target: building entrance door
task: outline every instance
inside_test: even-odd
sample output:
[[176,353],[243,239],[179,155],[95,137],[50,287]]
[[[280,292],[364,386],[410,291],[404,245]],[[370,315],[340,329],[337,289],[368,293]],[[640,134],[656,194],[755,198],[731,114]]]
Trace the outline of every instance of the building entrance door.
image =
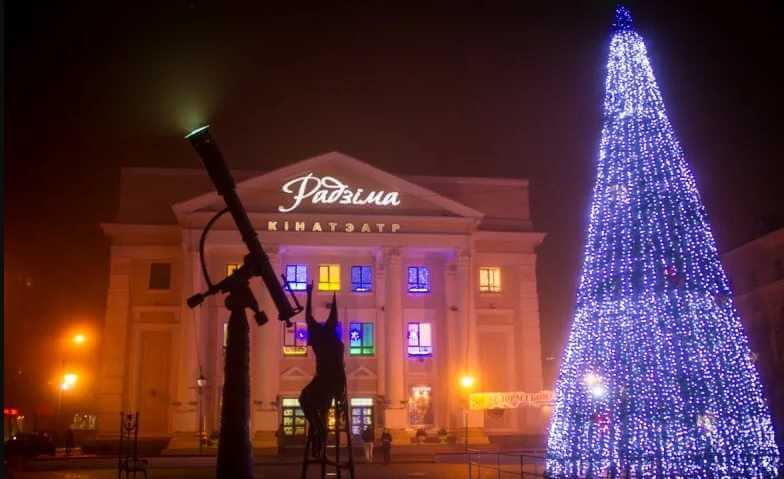
[[170,365],[172,340],[170,331],[141,331],[140,338],[137,389],[137,402],[139,414],[139,435],[153,436],[158,435],[164,436],[168,434],[168,410],[170,402]]
[[300,406],[297,398],[283,398],[281,410],[282,432],[284,436],[295,437],[300,437],[304,438],[306,433],[306,423],[303,411]]
[[351,398],[350,402],[351,406],[350,414],[351,418],[351,429],[352,435],[359,436],[366,427],[374,428],[374,415],[373,398]]

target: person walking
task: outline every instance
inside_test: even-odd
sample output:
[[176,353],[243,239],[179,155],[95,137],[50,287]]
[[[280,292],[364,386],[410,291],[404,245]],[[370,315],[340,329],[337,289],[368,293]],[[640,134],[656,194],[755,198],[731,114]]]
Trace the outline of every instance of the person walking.
[[365,456],[367,463],[373,463],[373,451],[375,436],[372,427],[368,426],[363,430],[361,435]]
[[74,444],[74,435],[73,431],[70,427],[66,430],[65,439],[65,455],[70,457]]
[[383,460],[385,465],[389,465],[391,458],[391,449],[392,437],[388,429],[385,428],[381,437],[381,447],[383,455]]

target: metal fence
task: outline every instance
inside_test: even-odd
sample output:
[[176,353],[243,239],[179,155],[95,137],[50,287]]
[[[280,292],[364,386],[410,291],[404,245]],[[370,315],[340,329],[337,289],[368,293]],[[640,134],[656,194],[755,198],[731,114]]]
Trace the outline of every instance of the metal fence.
[[524,478],[545,478],[545,456],[544,451],[484,451],[473,449],[469,449],[467,454],[468,474],[469,479],[488,479],[494,477],[498,479],[511,477]]

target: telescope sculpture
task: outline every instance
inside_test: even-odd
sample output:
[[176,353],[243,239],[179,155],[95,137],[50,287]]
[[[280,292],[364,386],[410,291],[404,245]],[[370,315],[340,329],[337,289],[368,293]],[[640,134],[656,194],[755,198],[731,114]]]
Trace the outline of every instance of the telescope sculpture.
[[[226,208],[220,211],[206,224],[199,241],[199,252],[204,280],[208,287],[206,291],[195,294],[187,299],[188,306],[194,308],[200,305],[210,296],[222,293],[228,293],[223,303],[230,312],[227,330],[220,436],[216,464],[216,478],[221,479],[253,479],[253,461],[249,427],[250,421],[250,353],[249,328],[245,310],[251,310],[259,328],[268,322],[267,314],[260,309],[248,282],[254,277],[260,277],[278,311],[278,319],[291,328],[290,319],[302,310],[295,296],[290,292],[294,307],[290,303],[258,238],[255,230],[237,192],[233,178],[207,126],[194,130],[187,137],[199,155],[218,193],[224,200]],[[230,213],[248,250],[242,266],[230,275],[213,284],[210,278],[204,252],[207,234],[218,219],[226,213]]]

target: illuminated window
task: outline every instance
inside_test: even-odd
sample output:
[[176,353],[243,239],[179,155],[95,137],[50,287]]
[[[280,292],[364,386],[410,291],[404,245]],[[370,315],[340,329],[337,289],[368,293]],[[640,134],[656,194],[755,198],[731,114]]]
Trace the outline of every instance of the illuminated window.
[[432,353],[432,344],[431,327],[430,323],[410,322],[408,325],[408,354],[411,356],[430,356]]
[[286,266],[286,274],[287,288],[293,291],[305,291],[307,287],[307,266],[300,264],[292,264]]
[[297,398],[283,398],[281,406],[282,426],[282,431],[285,436],[305,436],[305,418],[304,413],[300,406],[299,402]]
[[167,290],[171,289],[171,265],[168,263],[151,263],[150,267],[149,284],[149,290]]
[[304,356],[307,352],[307,326],[305,322],[295,322],[292,328],[283,328],[283,354],[287,356]]
[[358,323],[352,322],[350,324],[349,339],[349,351],[350,355],[361,356],[369,356],[374,354],[374,350],[373,323]]
[[352,266],[351,273],[352,292],[368,292],[372,291],[372,270],[371,266]]
[[226,265],[226,275],[227,277],[234,273],[240,266],[240,264],[234,263],[230,263]]
[[364,429],[368,427],[373,428],[373,398],[351,398],[350,402],[351,414],[351,430],[352,434],[357,436],[361,434]]
[[409,410],[409,424],[413,426],[420,426],[433,424],[434,417],[432,399],[432,391],[430,386],[426,385],[411,386],[408,404]]
[[419,266],[412,266],[408,268],[408,291],[415,293],[425,293],[430,292],[431,285],[430,276],[430,272],[427,267]]
[[318,287],[319,291],[340,291],[340,265],[331,264],[329,265],[319,265],[319,278]]
[[497,267],[480,267],[479,272],[480,273],[479,284],[480,292],[489,292],[494,293],[501,292],[501,270]]

